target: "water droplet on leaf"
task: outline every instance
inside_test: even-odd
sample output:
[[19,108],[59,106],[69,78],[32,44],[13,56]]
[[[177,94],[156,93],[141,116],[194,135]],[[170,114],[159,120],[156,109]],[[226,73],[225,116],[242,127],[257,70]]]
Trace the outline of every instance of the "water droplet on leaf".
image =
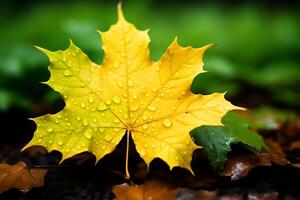
[[83,120],[83,125],[86,126],[88,126],[88,120],[86,119]]
[[149,128],[149,127],[148,123],[144,124],[143,123],[142,128],[145,130]]
[[157,108],[153,105],[150,105],[146,108],[150,111],[156,111]]
[[113,102],[117,104],[120,104],[121,103],[121,99],[117,96],[114,96],[112,99]]
[[108,142],[110,142],[112,140],[112,136],[107,134],[107,135],[104,136],[104,139]]
[[64,76],[68,77],[73,75],[72,71],[68,69],[66,70],[65,70],[63,74],[64,74]]
[[167,128],[170,128],[172,125],[172,121],[169,119],[164,119],[163,122],[163,126]]
[[94,97],[89,97],[88,100],[91,104],[92,103],[94,102]]
[[92,130],[88,129],[90,130],[85,131],[84,134],[87,139],[91,139],[92,137]]
[[137,105],[134,105],[129,109],[134,112],[135,110],[136,112],[139,108],[139,105],[135,104]]
[[100,102],[97,107],[98,110],[100,111],[104,111],[108,109],[108,106],[102,102]]
[[120,121],[118,118],[116,118],[112,121],[117,124],[121,122]]

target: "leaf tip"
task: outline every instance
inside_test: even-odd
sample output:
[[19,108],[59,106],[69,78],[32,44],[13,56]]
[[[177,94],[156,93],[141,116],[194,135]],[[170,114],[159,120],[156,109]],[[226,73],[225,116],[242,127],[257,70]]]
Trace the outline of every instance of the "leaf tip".
[[75,45],[74,44],[71,38],[69,40],[69,46]]
[[117,8],[118,9],[117,14],[118,12],[118,20],[122,20],[125,21],[125,19],[122,8],[122,1],[119,1]]
[[[230,107],[231,107],[230,111],[233,110],[239,111],[237,110],[242,111],[248,111],[248,109],[246,108],[233,105],[230,101],[229,104],[230,102]],[[225,97],[223,98],[226,99],[225,96],[227,93],[227,91],[226,91],[221,94]]]
[[204,53],[210,48],[216,45],[212,44],[214,43],[209,43],[211,44],[208,44],[200,48],[200,50]]
[[52,54],[52,52],[48,50],[41,47],[37,46],[34,45],[33,47],[35,48],[46,55],[48,55]]

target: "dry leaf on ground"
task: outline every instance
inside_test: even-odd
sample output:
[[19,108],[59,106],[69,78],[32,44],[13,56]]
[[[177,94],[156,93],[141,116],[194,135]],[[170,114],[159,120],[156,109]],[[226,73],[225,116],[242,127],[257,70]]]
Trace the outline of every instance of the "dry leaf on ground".
[[11,165],[4,163],[0,164],[0,192],[2,192],[8,190],[12,188],[17,188],[24,192],[28,191],[30,189],[35,187],[39,187],[44,185],[44,177],[47,171],[48,170],[42,169],[31,169],[23,162],[18,162],[17,164]]
[[224,169],[221,173],[221,175],[228,176],[230,176],[232,180],[236,180],[248,175],[249,172],[254,168],[258,166],[271,166],[273,162],[279,165],[289,165],[290,163],[286,158],[286,156],[280,145],[276,142],[272,140],[268,139],[269,140],[265,140],[269,148],[269,150],[256,154],[239,152],[238,154],[231,154],[224,168]]
[[147,179],[146,180],[144,184],[134,186],[126,184],[118,185],[114,186],[113,188],[113,192],[116,196],[115,200],[144,200],[148,199],[155,200],[171,200],[175,199],[178,194],[180,189],[177,184],[172,183],[172,182],[157,178],[152,177]]

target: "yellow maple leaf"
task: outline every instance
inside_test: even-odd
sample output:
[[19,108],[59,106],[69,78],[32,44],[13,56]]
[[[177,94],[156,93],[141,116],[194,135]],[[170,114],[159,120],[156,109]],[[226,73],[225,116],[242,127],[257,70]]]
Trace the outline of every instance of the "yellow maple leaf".
[[[193,79],[198,73],[204,72],[202,58],[205,51],[210,45],[201,48],[181,47],[175,39],[158,62],[151,61],[148,45],[150,40],[146,31],[139,31],[131,24],[126,21],[119,4],[118,11],[118,21],[106,32],[99,32],[102,38],[105,55],[103,63],[99,65],[91,62],[87,56],[71,42],[66,50],[53,52],[40,48],[38,48],[48,56],[51,63],[49,67],[51,77],[46,83],[62,95],[66,103],[65,108],[56,114],[49,114],[33,119],[37,125],[37,129],[32,140],[25,148],[35,145],[45,146],[49,150],[59,150],[63,156],[63,160],[81,152],[88,151],[96,155],[97,161],[107,154],[112,152],[125,134],[127,135],[127,157],[128,153],[129,137],[132,137],[138,152],[148,165],[155,157],[163,160],[172,168],[176,166],[183,167],[191,170],[190,164],[193,151],[200,147],[195,145],[189,134],[190,130],[201,125],[221,125],[221,118],[228,111],[234,109],[240,109],[224,99],[224,94],[216,93],[209,95],[196,95],[189,90]],[[126,175],[128,176],[128,169],[126,168]]]

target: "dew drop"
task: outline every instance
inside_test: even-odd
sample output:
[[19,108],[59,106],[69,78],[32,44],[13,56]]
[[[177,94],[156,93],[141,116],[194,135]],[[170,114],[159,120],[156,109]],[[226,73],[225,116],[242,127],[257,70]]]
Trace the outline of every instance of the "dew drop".
[[63,74],[64,74],[64,76],[68,77],[73,75],[72,71],[68,69],[66,69]]
[[147,115],[143,115],[142,118],[142,120],[146,121],[148,118],[148,116]]
[[163,126],[167,128],[170,128],[172,125],[172,121],[169,119],[164,119],[163,122]]
[[86,119],[83,120],[83,125],[86,126],[88,126],[88,120]]
[[104,136],[104,139],[108,142],[110,142],[112,140],[112,136],[107,134],[107,135]]
[[144,148],[149,148],[149,145],[148,144],[144,144]]
[[109,105],[111,104],[111,100],[105,100],[105,102],[108,106]]
[[120,104],[121,103],[121,99],[117,96],[114,96],[112,99],[112,101],[116,104]]
[[95,102],[94,101],[94,96],[93,98],[92,96],[88,98],[88,101],[91,103]]
[[84,132],[84,136],[88,139],[91,139],[92,137],[92,130],[88,130]]
[[73,66],[72,65],[72,64],[69,60],[67,63],[68,68],[69,67]]
[[63,145],[63,141],[62,140],[58,140],[57,144],[58,142],[58,145]]
[[150,111],[156,111],[156,107],[154,105],[150,105],[146,108]]
[[124,119],[128,119],[128,114],[124,114],[123,117]]
[[97,107],[97,110],[102,111],[104,111],[108,109],[108,106],[102,102],[100,102]]
[[54,130],[50,127],[47,129],[47,133],[48,131],[49,133],[53,131]]
[[146,154],[146,152],[141,150],[139,153],[141,157],[144,157]]
[[158,90],[156,88],[152,88],[152,92],[156,92]]
[[102,134],[105,130],[105,128],[100,128],[99,130]]
[[51,144],[53,143],[53,140],[49,140],[48,143]]
[[133,94],[132,97],[133,99],[137,99],[138,96],[135,94]]
[[148,129],[149,127],[149,125],[147,124],[143,124],[142,127],[144,130]]
[[76,120],[80,121],[82,119],[78,116],[77,115]]
[[119,65],[118,64],[114,64],[113,67],[114,69],[118,69],[119,67]]
[[81,108],[85,108],[86,104],[85,106],[85,103],[81,102],[83,103],[80,104]]
[[117,124],[121,122],[120,121],[118,118],[116,118],[112,121]]
[[156,147],[155,143],[154,145],[153,143],[151,146],[152,149],[155,149]]
[[139,105],[135,104],[137,105],[134,105],[129,109],[134,112],[138,110],[139,109]]
[[114,132],[119,132],[121,129],[122,128],[113,128]]

